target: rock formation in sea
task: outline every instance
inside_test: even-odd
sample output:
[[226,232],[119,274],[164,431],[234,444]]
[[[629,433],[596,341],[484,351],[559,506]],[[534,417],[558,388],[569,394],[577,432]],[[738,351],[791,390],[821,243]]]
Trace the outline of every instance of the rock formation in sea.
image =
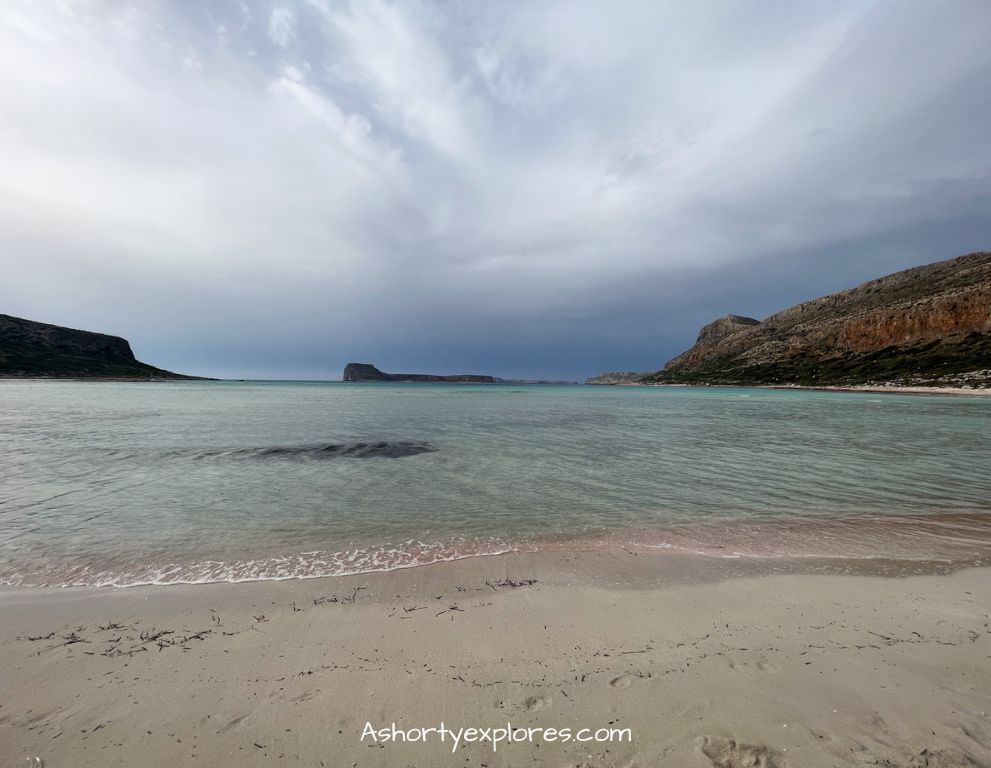
[[198,378],[163,370],[136,360],[127,340],[120,337],[63,327],[0,314],[0,377],[120,378],[125,379],[194,379]]
[[348,363],[344,369],[343,381],[348,382],[437,382],[460,383],[496,383],[495,377],[486,375],[469,374],[457,375],[441,375],[402,373],[398,374],[384,372],[378,369],[374,365],[366,363]]
[[486,375],[471,374],[453,375],[411,374],[400,374],[386,373],[367,363],[348,363],[345,368],[342,381],[363,382],[426,382],[471,383],[522,384],[557,385],[572,385],[578,382],[565,380],[512,379],[507,379]]
[[663,370],[642,377],[641,383],[693,384],[843,386],[879,384],[910,386],[991,386],[991,252],[975,253],[898,272],[861,285],[787,308],[761,321],[730,314],[702,327],[694,346],[669,361]]

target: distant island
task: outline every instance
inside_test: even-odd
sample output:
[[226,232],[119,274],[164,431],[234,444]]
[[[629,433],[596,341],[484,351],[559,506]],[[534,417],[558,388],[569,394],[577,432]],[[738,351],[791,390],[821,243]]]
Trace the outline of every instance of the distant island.
[[348,382],[437,382],[460,383],[496,383],[495,377],[487,375],[466,374],[458,375],[441,375],[405,373],[398,374],[383,372],[370,363],[347,363],[343,373],[343,381]]
[[194,380],[202,377],[188,376],[161,369],[136,360],[128,341],[121,337],[63,327],[0,314],[0,378],[85,378]]
[[975,253],[898,272],[861,285],[787,308],[762,320],[730,314],[703,326],[693,347],[669,361],[663,370],[648,374],[610,373],[586,380],[593,384],[680,384],[842,386],[880,385],[897,386],[991,387],[991,252]]
[[409,373],[387,373],[380,370],[370,363],[348,363],[343,371],[343,382],[383,382],[406,383],[417,382],[440,383],[513,384],[576,384],[572,381],[555,381],[539,380],[505,379],[489,375],[471,374],[442,375]]

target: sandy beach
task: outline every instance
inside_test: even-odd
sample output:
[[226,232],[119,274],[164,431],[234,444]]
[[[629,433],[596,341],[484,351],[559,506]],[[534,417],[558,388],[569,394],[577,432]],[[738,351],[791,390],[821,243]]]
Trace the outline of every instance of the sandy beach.
[[[0,595],[0,754],[4,765],[87,766],[526,766],[889,766],[979,766],[991,764],[991,569],[973,568],[947,573],[922,563],[916,576],[879,575],[907,571],[897,564],[866,561],[845,569],[837,563],[768,563],[633,550],[507,555],[335,579],[114,589],[4,589]],[[584,743],[545,738],[493,745],[481,729],[507,727],[514,729],[629,729],[624,740]],[[366,730],[437,728],[443,722],[448,729],[478,728],[477,741],[385,742]]]
[[807,389],[821,391],[854,392],[919,395],[968,396],[986,397],[991,396],[991,388],[934,386],[907,386],[878,384],[870,385],[833,386],[812,387],[785,385],[772,387],[779,389]]

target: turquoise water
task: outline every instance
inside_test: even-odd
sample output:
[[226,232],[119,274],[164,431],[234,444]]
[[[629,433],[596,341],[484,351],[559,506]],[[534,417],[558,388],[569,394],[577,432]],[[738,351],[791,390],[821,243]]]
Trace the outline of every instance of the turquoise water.
[[0,582],[11,584],[121,584],[278,578],[367,571],[508,550],[611,544],[663,547],[734,556],[981,557],[985,550],[991,507],[991,399],[710,388],[223,382],[117,383],[0,381]]

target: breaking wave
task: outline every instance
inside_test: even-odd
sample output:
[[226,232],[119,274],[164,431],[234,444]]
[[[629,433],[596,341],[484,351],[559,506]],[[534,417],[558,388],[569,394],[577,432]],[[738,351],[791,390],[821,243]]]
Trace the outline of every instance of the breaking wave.
[[72,563],[35,561],[29,564],[0,566],[0,585],[31,587],[128,587],[137,586],[251,582],[345,576],[398,570],[437,563],[535,550],[531,544],[493,538],[459,538],[443,542],[406,541],[400,544],[335,551],[315,551],[264,557],[225,560],[207,559],[188,562],[163,561],[159,562],[136,558],[120,557],[81,560]]
[[883,518],[874,516],[763,522],[741,521],[650,529],[603,531],[597,534],[566,537],[457,537],[436,541],[410,539],[399,543],[248,557],[190,559],[182,561],[137,555],[116,555],[80,558],[43,558],[0,565],[0,585],[65,587],[134,586],[306,579],[390,571],[472,558],[525,552],[610,550],[646,554],[650,551],[709,558],[761,561],[843,561],[886,560],[904,563],[938,563],[953,567],[991,565],[991,514],[978,512],[967,514],[939,514]]

